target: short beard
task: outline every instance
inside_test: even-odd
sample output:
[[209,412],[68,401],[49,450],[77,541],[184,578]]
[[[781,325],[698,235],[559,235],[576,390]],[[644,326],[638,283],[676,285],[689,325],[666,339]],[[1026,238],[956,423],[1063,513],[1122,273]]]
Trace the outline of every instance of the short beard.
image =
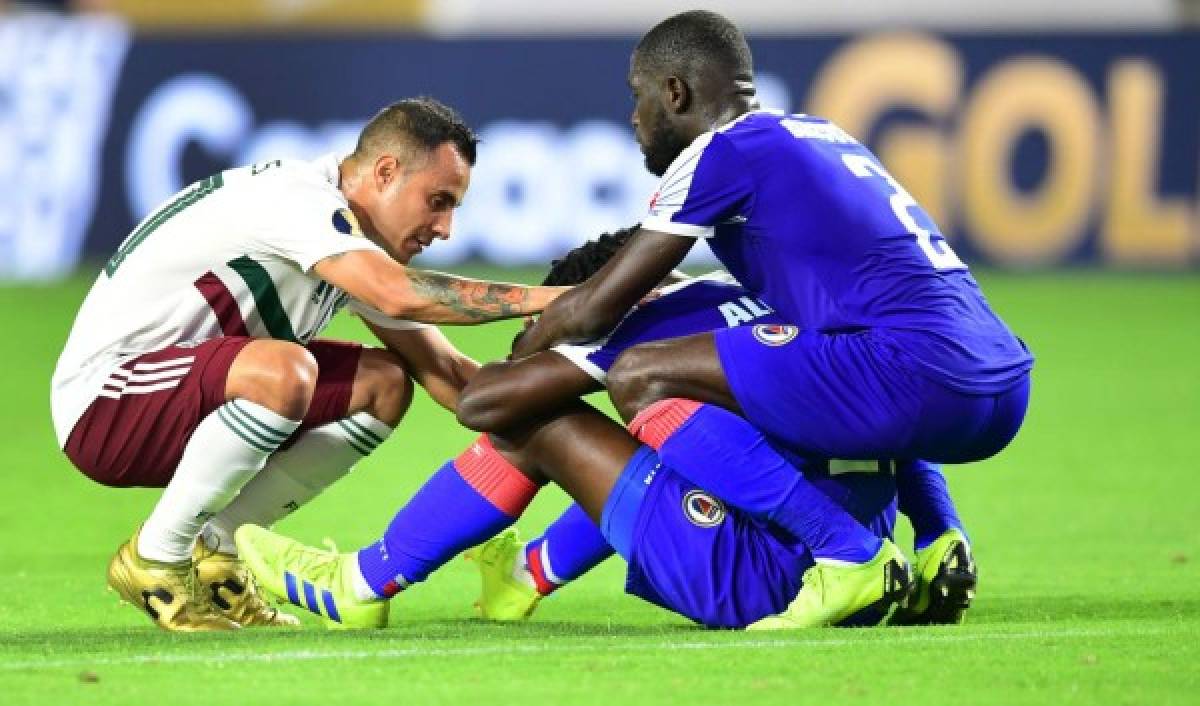
[[644,162],[648,171],[658,177],[662,177],[670,166],[683,150],[691,143],[676,131],[672,130],[668,123],[664,119],[654,128],[647,143],[641,148],[645,158]]

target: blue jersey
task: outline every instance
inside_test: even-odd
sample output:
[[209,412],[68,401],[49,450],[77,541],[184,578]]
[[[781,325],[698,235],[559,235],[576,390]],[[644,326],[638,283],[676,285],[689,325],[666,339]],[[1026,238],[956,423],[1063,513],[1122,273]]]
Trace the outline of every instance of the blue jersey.
[[660,296],[633,309],[607,338],[583,344],[566,344],[557,346],[553,349],[570,360],[602,384],[606,383],[607,371],[623,350],[638,344],[739,326],[747,323],[770,324],[783,322],[777,313],[724,273],[713,273],[664,288]]
[[891,338],[923,374],[959,392],[988,395],[1009,389],[1033,367],[1031,354],[989,307],[974,279],[929,217],[865,147],[835,125],[816,117],[756,110],[696,139],[666,170],[642,228],[707,239],[713,252],[734,277],[791,323],[804,329],[830,332],[875,329]]

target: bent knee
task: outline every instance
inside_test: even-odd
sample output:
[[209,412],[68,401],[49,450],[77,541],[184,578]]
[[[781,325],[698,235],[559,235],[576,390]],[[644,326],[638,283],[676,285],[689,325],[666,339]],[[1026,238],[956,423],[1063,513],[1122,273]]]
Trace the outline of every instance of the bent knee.
[[463,427],[476,431],[488,433],[498,433],[509,426],[509,419],[498,409],[479,396],[470,396],[462,395],[459,399],[455,414],[457,422]]
[[388,350],[368,348],[363,350],[356,373],[351,403],[352,412],[365,411],[386,424],[395,426],[407,411],[411,403],[413,392],[413,383],[401,359]]
[[607,382],[610,398],[623,419],[629,421],[641,410],[660,400],[672,396],[672,388],[661,376],[656,374],[652,355],[647,349],[640,346],[634,346],[623,352],[614,362],[608,371]]
[[260,339],[249,343],[235,359],[226,382],[226,399],[241,398],[260,404],[285,417],[298,420],[304,417],[316,388],[318,373],[318,362],[305,347],[291,342],[268,339]]

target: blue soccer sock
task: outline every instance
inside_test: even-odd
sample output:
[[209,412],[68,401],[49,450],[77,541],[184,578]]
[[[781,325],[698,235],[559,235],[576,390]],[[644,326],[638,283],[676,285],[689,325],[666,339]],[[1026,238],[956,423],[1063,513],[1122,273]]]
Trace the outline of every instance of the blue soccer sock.
[[566,583],[576,579],[612,555],[614,551],[607,543],[597,525],[578,504],[572,504],[559,518],[549,525],[543,534],[525,544],[525,565],[539,593],[546,595]]
[[691,482],[750,515],[776,524],[800,539],[816,558],[861,563],[873,558],[881,548],[881,540],[804,477],[802,473],[771,447],[764,435],[743,418],[719,407],[680,399],[662,400],[641,412],[629,426],[639,439],[657,449],[663,465],[673,469]]
[[412,583],[419,582],[459,552],[486,540],[513,523],[536,494],[538,486],[501,456],[484,434],[460,456],[442,466],[397,513],[380,540],[358,551],[358,564],[363,579],[378,598],[390,597]]
[[896,471],[898,510],[910,519],[914,533],[914,544],[916,549],[923,549],[934,541],[947,530],[954,528],[966,533],[948,489],[947,482],[940,469],[940,465],[921,461],[911,461],[898,464]]

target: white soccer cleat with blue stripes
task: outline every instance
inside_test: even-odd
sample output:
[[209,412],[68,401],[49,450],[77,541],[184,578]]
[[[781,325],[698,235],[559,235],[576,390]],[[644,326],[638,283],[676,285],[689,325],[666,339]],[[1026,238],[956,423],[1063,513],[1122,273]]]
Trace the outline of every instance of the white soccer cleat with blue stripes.
[[339,554],[310,547],[255,525],[244,525],[235,532],[235,541],[241,558],[256,578],[260,587],[277,597],[322,617],[330,629],[358,629],[387,627],[390,603],[387,599],[361,600],[355,592],[353,577],[357,560],[355,554]]

